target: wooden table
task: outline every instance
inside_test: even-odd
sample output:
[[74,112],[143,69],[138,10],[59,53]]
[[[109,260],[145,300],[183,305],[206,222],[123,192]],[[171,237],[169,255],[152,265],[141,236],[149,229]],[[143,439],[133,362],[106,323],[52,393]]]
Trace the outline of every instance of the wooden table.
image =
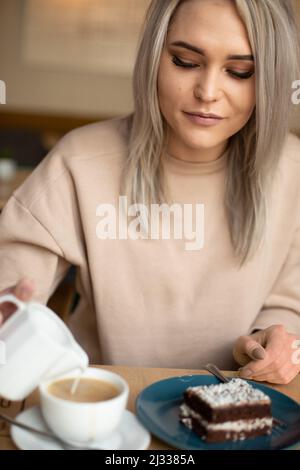
[[16,173],[15,177],[10,181],[8,182],[4,182],[0,180],[0,212],[12,194],[14,190],[18,188],[32,172],[32,169],[23,168],[19,168]]
[[[119,366],[100,366],[105,369],[113,371],[120,374],[124,379],[128,381],[130,389],[130,393],[128,405],[128,409],[133,412],[135,411],[135,400],[140,391],[147,386],[159,380],[170,377],[188,374],[207,374],[206,371],[184,369],[162,369],[129,367]],[[38,392],[36,391],[23,402],[8,403],[4,400],[0,400],[0,412],[15,417],[20,411],[38,404]],[[300,403],[300,374],[288,385],[272,386],[277,390],[287,395]],[[13,450],[17,449],[10,438],[9,428],[6,424],[0,421],[0,450]],[[172,448],[153,436],[149,449],[156,450],[165,450]],[[235,372],[226,372],[226,375],[235,376]],[[296,449],[300,450],[300,446]]]

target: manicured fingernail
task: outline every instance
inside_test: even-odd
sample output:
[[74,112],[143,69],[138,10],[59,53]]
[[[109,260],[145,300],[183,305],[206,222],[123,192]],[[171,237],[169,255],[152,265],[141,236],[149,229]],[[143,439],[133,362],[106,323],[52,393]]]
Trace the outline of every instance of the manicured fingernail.
[[242,369],[239,371],[239,375],[246,378],[250,377],[254,374],[253,373],[250,369],[245,368],[247,369]]
[[261,348],[257,348],[252,351],[252,355],[254,359],[263,360],[265,357],[265,350]]

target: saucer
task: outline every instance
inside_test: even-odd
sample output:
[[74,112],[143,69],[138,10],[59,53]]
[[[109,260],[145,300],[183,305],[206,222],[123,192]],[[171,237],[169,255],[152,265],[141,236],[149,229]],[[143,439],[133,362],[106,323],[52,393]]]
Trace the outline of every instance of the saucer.
[[[122,417],[121,422],[118,428],[113,434],[98,446],[103,450],[146,450],[150,444],[151,437],[149,433],[143,426],[132,412],[125,410]],[[54,438],[48,438],[22,429],[12,425],[11,428],[11,436],[16,446],[22,450],[65,450],[59,441]],[[42,431],[49,431],[39,407],[35,406],[24,411],[17,416],[16,420]],[[97,445],[95,442],[92,448],[97,449]]]

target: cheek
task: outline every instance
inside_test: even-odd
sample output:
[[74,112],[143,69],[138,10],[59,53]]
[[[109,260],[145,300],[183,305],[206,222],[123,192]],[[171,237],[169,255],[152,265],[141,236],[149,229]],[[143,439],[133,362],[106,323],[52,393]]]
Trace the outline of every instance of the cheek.
[[234,101],[235,103],[235,107],[237,112],[237,116],[240,116],[241,119],[250,117],[255,107],[256,102],[255,93],[255,83],[252,83],[248,86],[242,87],[240,91],[236,96]]
[[174,80],[170,74],[169,75],[167,80],[166,78],[166,74],[162,74],[158,81],[158,94],[161,104],[164,104],[169,103],[170,106],[173,103],[178,102],[178,98],[179,98],[182,92],[182,89],[178,81]]
[[158,98],[160,110],[165,119],[171,127],[178,125],[178,119],[180,119],[180,110],[184,108],[183,104],[187,95],[185,88],[178,80],[178,78],[175,79],[169,76],[168,80],[163,79],[159,87],[158,92]]
[[158,85],[158,97],[161,108],[167,105],[171,108],[165,111],[168,111],[172,110],[176,104],[180,103],[181,97],[184,93],[184,83],[178,79],[178,76],[170,66],[165,60],[163,60],[159,70],[157,83]]

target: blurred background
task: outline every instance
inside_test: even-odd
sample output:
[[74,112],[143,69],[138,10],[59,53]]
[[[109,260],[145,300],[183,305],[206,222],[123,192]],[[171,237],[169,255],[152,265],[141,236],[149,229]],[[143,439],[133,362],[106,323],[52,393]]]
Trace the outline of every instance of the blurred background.
[[[2,80],[6,85],[6,104],[0,104],[0,211],[15,188],[19,186],[63,134],[76,127],[93,122],[127,114],[133,110],[131,83],[133,67],[138,43],[139,34],[145,13],[150,0],[0,0],[0,93]],[[64,282],[60,292],[50,300],[50,306],[64,318],[74,307],[73,273]],[[291,130],[300,136],[300,105],[294,106],[290,124]],[[294,0],[296,13],[300,25],[300,0]]]
[[149,0],[0,0],[0,79],[6,83],[6,105],[0,105],[0,156],[5,148],[5,156],[12,155],[21,166],[36,165],[58,138],[70,129],[91,122],[129,113],[132,109],[131,75],[140,29]]
[[[0,211],[12,193],[30,174],[63,134],[74,128],[93,122],[128,114],[133,110],[131,79],[140,31],[149,0],[0,0],[0,103],[1,99],[1,79],[6,85],[6,104],[0,104]],[[75,286],[76,269],[71,268],[68,274],[51,297],[48,304],[63,320],[67,321],[69,314],[73,312],[79,299]]]
[[[0,0],[0,79],[6,82],[6,105],[0,105],[0,159],[14,158],[20,167],[33,167],[41,160],[62,134],[75,127],[91,122],[127,114],[132,110],[131,76],[139,33],[145,12],[150,0]],[[291,122],[291,130],[300,134],[300,106],[295,106]],[[300,19],[300,0],[294,0],[295,6]]]

